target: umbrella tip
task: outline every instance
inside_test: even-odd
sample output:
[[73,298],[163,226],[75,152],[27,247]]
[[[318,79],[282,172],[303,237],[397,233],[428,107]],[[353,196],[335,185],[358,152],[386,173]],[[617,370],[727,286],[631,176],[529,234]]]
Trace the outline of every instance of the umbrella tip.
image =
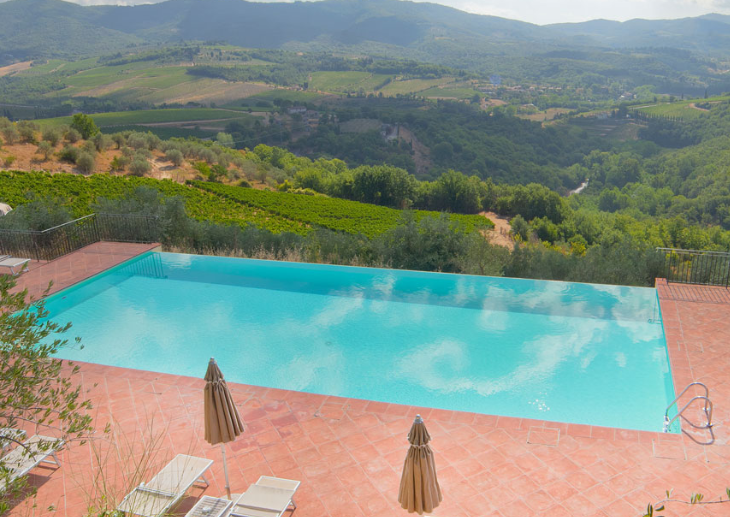
[[415,419],[415,423],[423,423],[423,420],[420,414],[417,414]]
[[212,356],[209,361],[209,363],[216,363],[215,359]]

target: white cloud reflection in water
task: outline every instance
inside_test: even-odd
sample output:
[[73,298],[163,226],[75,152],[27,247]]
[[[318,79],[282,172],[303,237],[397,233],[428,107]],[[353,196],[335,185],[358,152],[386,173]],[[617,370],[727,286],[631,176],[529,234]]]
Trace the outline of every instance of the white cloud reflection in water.
[[[430,390],[445,393],[463,392],[472,391],[484,397],[514,390],[522,390],[545,384],[554,375],[556,370],[564,361],[581,356],[593,341],[595,336],[605,330],[608,324],[604,319],[576,319],[572,321],[560,321],[570,327],[558,335],[547,335],[538,337],[523,344],[519,363],[513,364],[508,372],[492,377],[486,375],[479,377],[470,372],[468,376],[458,374],[460,370],[468,369],[467,365],[473,360],[471,353],[486,353],[482,350],[474,350],[465,343],[447,339],[427,345],[408,354],[396,363],[395,375],[421,385]],[[494,348],[497,344],[492,341],[489,346]]]

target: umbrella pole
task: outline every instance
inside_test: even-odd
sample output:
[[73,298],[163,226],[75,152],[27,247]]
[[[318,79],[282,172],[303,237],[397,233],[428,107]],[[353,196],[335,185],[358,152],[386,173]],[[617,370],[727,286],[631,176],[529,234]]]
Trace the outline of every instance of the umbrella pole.
[[225,444],[221,443],[222,454],[223,460],[225,479],[225,486],[228,499],[230,500],[232,499],[231,494],[227,464],[226,457]]

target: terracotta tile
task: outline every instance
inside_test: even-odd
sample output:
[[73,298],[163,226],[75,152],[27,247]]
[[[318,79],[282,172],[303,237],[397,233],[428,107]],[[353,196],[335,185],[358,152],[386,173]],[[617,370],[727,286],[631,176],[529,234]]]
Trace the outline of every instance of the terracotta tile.
[[577,494],[563,501],[562,506],[566,508],[573,516],[588,516],[595,512],[599,508],[588,498],[581,494]]
[[597,484],[597,481],[587,473],[582,471],[577,471],[568,475],[565,479],[568,483],[581,492],[583,492]]
[[528,434],[527,443],[536,445],[557,446],[559,442],[560,432],[558,429],[551,429],[531,427]]
[[522,500],[518,500],[510,503],[500,508],[500,513],[506,517],[523,517],[527,515],[532,515],[535,513]]
[[684,446],[680,444],[664,443],[665,442],[654,441],[653,446],[653,453],[654,457],[660,458],[675,459],[686,460],[686,452]]
[[[397,517],[403,514],[396,501],[401,468],[407,445],[404,438],[415,412],[426,415],[445,501],[433,515],[447,517],[534,515],[553,517],[615,517],[640,515],[646,504],[660,500],[668,488],[687,498],[694,491],[718,495],[723,492],[730,460],[730,430],[716,426],[717,444],[701,448],[683,435],[621,430],[403,406],[251,386],[230,384],[234,397],[246,418],[246,434],[228,446],[232,486],[243,489],[263,475],[279,475],[301,480],[298,516],[367,515]],[[220,450],[205,443],[201,436],[202,406],[200,401],[201,379],[80,363],[84,387],[91,387],[99,424],[109,420],[123,422],[127,433],[139,439],[144,421],[152,415],[169,429],[163,454],[190,453],[212,458],[216,462],[210,472],[212,486],[206,491],[192,489],[183,503],[190,506],[203,493],[220,493],[223,488]],[[699,378],[710,383],[713,400],[730,399],[730,385],[726,373],[730,368],[730,295],[725,303],[661,301],[675,387]],[[47,476],[41,471],[31,479],[38,487],[38,501],[61,501],[64,516],[82,508],[82,499],[69,476],[89,478],[91,453],[88,445],[72,447],[62,455],[63,468]],[[73,281],[71,264],[55,265],[45,278],[61,275],[65,281]],[[83,265],[83,276],[116,262],[93,259]],[[730,412],[718,403],[714,413],[718,423],[730,420]],[[686,516],[713,515],[703,508],[694,508]],[[51,516],[40,503],[34,513],[40,517]],[[19,506],[10,517],[24,516]],[[107,469],[117,469],[120,462],[108,463]],[[44,284],[37,275],[36,290]]]
[[587,497],[599,508],[604,508],[606,507],[617,499],[617,495],[609,488],[604,485],[599,484],[586,491],[581,492]]
[[546,486],[545,489],[557,503],[561,503],[580,492],[579,490],[564,480],[559,480]]

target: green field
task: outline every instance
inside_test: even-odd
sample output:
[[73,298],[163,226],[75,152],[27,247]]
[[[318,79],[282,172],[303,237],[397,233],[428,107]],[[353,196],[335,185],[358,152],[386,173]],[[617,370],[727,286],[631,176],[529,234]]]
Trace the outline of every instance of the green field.
[[445,77],[444,78],[434,79],[414,79],[393,81],[379,90],[382,94],[392,96],[402,94],[416,93],[453,82],[453,78]]
[[[146,102],[152,104],[184,104],[191,102],[202,104],[216,103],[221,104],[244,98],[268,89],[269,86],[244,82],[231,82],[220,79],[197,76],[188,74],[189,63],[159,63],[144,60],[115,65],[105,65],[97,66],[97,59],[88,59],[80,62],[66,62],[59,60],[53,60],[21,72],[26,75],[40,76],[54,72],[72,72],[58,80],[67,87],[45,93],[44,97],[51,99],[62,99],[72,97],[85,97],[104,98],[120,102]],[[261,67],[269,64],[258,60],[253,60],[237,66]]]
[[479,92],[471,88],[461,87],[448,87],[442,88],[434,87],[417,93],[421,96],[428,98],[438,98],[462,100],[466,100],[470,99]]
[[[303,235],[317,227],[373,237],[381,234],[399,225],[402,211],[380,206],[333,198],[267,191],[196,181],[186,186],[168,180],[96,174],[87,177],[73,174],[59,174],[15,172],[0,172],[0,198],[14,206],[30,202],[26,192],[33,192],[38,196],[57,199],[77,217],[93,212],[93,205],[99,197],[114,199],[123,197],[141,186],[153,188],[168,196],[178,196],[184,199],[188,214],[195,219],[222,224],[234,224],[244,227],[251,224],[274,233],[288,232]],[[492,222],[481,216],[452,214],[450,218],[463,224],[464,231],[493,227]],[[437,216],[438,212],[414,211],[417,218]]]
[[194,138],[207,139],[215,136],[217,131],[178,127],[160,126],[122,125],[120,126],[113,126],[113,130],[103,132],[110,133],[132,131],[145,133],[150,132],[165,140],[172,138]]
[[200,189],[192,188],[167,180],[160,180],[130,176],[111,176],[107,174],[97,174],[87,177],[70,174],[60,174],[13,172],[0,172],[0,198],[14,206],[30,202],[26,192],[32,192],[41,197],[48,197],[58,200],[77,217],[94,212],[94,204],[98,198],[117,199],[132,193],[136,187],[154,188],[167,196],[178,196],[184,199],[188,214],[194,219],[228,225],[234,224],[243,227],[251,225],[277,233],[286,232],[304,235],[310,230],[305,224],[271,213],[242,204]]
[[258,101],[265,101],[272,102],[277,99],[288,100],[294,102],[315,102],[326,98],[320,93],[297,90],[292,90],[280,88],[276,88],[268,91],[255,94],[234,104],[254,107]]
[[708,112],[705,110],[696,108],[694,105],[708,103],[712,104],[730,101],[730,96],[718,96],[705,99],[696,99],[681,101],[670,103],[661,103],[648,106],[639,107],[634,109],[647,114],[663,117],[670,117],[688,120],[699,118],[703,114]]
[[[361,234],[372,238],[393,228],[399,224],[403,211],[386,207],[342,199],[289,193],[272,192],[199,181],[195,181],[190,184],[204,190],[251,207],[264,210],[282,217],[309,225],[355,234]],[[484,217],[477,215],[467,215],[453,214],[449,216],[463,225],[465,231],[473,231],[478,228],[493,228],[493,223]],[[438,212],[415,210],[414,214],[418,218],[438,216]]]
[[163,89],[194,79],[187,74],[187,68],[179,66],[153,67],[148,62],[136,62],[128,64],[113,66],[103,66],[82,71],[69,77],[65,81],[69,87],[53,95],[77,95],[82,93],[86,95],[99,96],[111,93],[120,89]]
[[393,76],[382,74],[374,74],[367,72],[348,71],[346,72],[328,72],[315,72],[311,74],[311,79],[309,82],[309,89],[319,91],[340,93],[351,91],[356,91],[362,89],[367,92],[373,91],[377,86],[381,84],[388,78]]
[[19,73],[18,75],[27,76],[38,76],[57,71],[72,72],[90,69],[94,67],[97,62],[97,58],[90,58],[72,62],[58,59],[49,60],[45,63],[41,64],[35,64],[30,68]]
[[[212,120],[249,119],[253,116],[241,112],[212,108],[192,108],[190,109],[166,109],[103,113],[91,115],[93,119],[100,128],[109,127],[161,123],[190,122],[202,122]],[[50,119],[40,119],[35,122],[44,125],[57,126],[71,123],[72,117],[59,117]]]

